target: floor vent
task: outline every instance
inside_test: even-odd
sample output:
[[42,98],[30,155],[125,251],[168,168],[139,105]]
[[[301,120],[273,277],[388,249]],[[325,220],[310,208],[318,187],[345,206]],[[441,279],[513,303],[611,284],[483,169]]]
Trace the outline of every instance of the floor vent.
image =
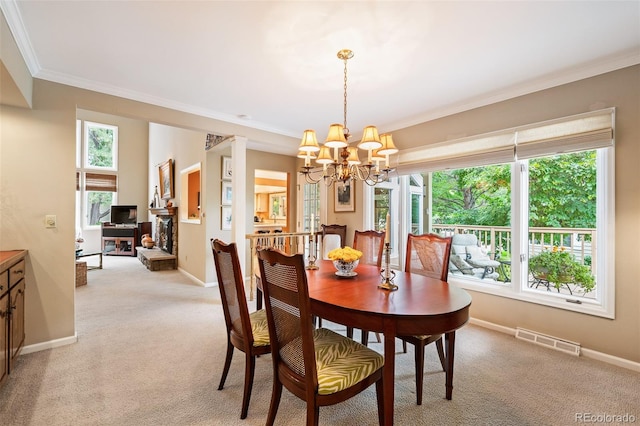
[[579,343],[564,340],[532,331],[517,327],[516,330],[516,338],[527,341],[573,355],[579,356],[581,347]]

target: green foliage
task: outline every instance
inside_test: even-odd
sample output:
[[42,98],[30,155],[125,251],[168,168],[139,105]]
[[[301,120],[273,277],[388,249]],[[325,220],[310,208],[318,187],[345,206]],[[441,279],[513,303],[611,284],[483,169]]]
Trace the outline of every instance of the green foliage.
[[596,177],[595,150],[577,153],[558,155],[529,161],[529,197],[530,201],[529,214],[529,227],[595,228],[596,220]]
[[432,194],[434,223],[498,226],[508,226],[510,222],[510,207],[511,199],[510,186],[511,182],[510,165],[499,165],[433,172],[432,177]]
[[553,250],[546,250],[535,256],[529,258],[529,271],[537,278],[541,278],[553,283],[556,288],[560,288],[563,283],[574,283],[583,288],[587,292],[592,290],[595,286],[595,281],[589,267],[578,262],[570,252],[558,250],[555,246]]
[[88,131],[88,136],[89,138],[87,146],[88,152],[89,165],[99,167],[113,167],[114,135],[113,130],[99,127],[90,127]]
[[[596,179],[595,151],[559,155],[529,160],[529,227],[595,228],[596,218]],[[483,225],[488,226],[510,226],[511,180],[510,164],[433,172],[432,179],[433,222],[440,224]]]

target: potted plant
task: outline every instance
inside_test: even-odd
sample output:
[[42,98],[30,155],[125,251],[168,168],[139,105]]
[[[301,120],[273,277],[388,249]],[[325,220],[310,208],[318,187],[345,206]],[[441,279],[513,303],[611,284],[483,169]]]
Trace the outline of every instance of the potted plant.
[[572,254],[560,248],[554,246],[552,250],[545,250],[529,259],[529,269],[533,276],[537,279],[545,280],[553,284],[556,289],[560,288],[562,284],[573,283],[584,289],[585,293],[591,291],[595,286],[595,281],[589,266],[582,264],[576,260]]

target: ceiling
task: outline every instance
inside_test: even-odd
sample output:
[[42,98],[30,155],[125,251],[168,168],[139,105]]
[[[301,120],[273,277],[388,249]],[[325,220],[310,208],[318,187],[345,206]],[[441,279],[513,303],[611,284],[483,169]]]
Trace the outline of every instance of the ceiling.
[[[340,49],[349,48],[356,54],[348,63],[348,126],[357,138],[365,125],[376,124],[381,132],[391,131],[450,114],[640,63],[640,1],[522,1],[496,2],[474,1],[349,1],[72,1],[0,0],[0,5],[33,76],[44,79],[172,108],[297,138],[308,128],[316,129],[320,141],[324,140],[329,123],[343,123],[343,63],[335,56]],[[294,141],[290,151],[294,153],[298,144]]]

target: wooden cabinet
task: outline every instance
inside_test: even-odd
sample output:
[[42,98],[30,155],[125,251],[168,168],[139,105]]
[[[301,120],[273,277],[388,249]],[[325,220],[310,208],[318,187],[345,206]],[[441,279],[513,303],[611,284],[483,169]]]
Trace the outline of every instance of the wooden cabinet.
[[141,222],[136,226],[122,226],[106,223],[102,225],[102,251],[104,255],[136,256],[136,247],[141,245],[140,239],[143,234],[151,234],[151,222]]
[[0,276],[3,284],[0,284],[0,362],[0,385],[7,378],[9,365],[9,352],[8,348],[9,344],[8,326],[9,312],[9,295],[7,290],[8,272],[3,272]]
[[25,329],[24,325],[25,311],[25,292],[26,288],[25,277],[25,262],[26,250],[17,250],[0,252],[0,369],[0,384],[4,381],[11,372],[16,359],[25,343]]
[[134,236],[130,237],[106,237],[102,236],[102,248],[103,254],[108,255],[135,256],[134,250],[136,245],[134,243],[136,238]]
[[268,211],[268,199],[269,195],[266,193],[257,193],[256,196],[255,203],[256,207],[255,205],[256,212],[261,213],[267,213]]

